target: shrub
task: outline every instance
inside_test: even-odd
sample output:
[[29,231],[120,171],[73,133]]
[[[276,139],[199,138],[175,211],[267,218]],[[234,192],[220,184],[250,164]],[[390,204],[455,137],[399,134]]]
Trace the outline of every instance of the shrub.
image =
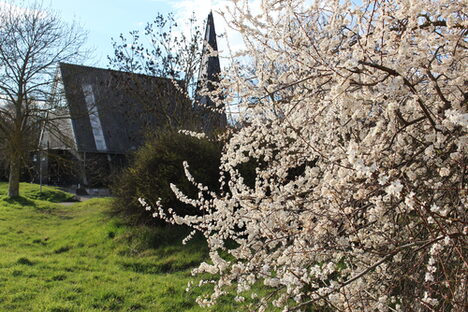
[[172,208],[181,215],[195,215],[200,213],[193,208],[177,200],[170,187],[171,183],[175,185],[187,195],[196,197],[197,190],[188,180],[184,173],[183,162],[187,161],[190,167],[192,175],[199,181],[215,189],[219,189],[219,172],[221,145],[205,139],[199,139],[175,132],[167,131],[152,138],[135,154],[130,166],[117,176],[111,188],[115,198],[113,205],[113,213],[124,216],[129,224],[157,223],[164,224],[160,221],[155,221],[148,218],[149,212],[145,211],[137,199],[141,197],[153,205],[160,199],[163,206]]
[[[234,1],[229,15],[233,17],[232,27],[239,30],[246,43],[246,49],[236,55],[249,57],[251,66],[242,67],[237,60],[232,60],[233,67],[225,69],[219,88],[225,99],[239,99],[242,128],[229,139],[223,150],[221,172],[228,189],[214,200],[204,200],[203,194],[211,195],[210,190],[202,192],[195,206],[206,211],[202,218],[167,217],[202,231],[208,241],[210,262],[201,264],[193,273],[210,274],[206,279],[193,285],[212,285],[211,293],[199,297],[197,302],[208,307],[220,300],[237,301],[249,311],[322,311],[466,311],[467,297],[468,196],[467,190],[468,138],[468,112],[467,47],[468,21],[466,1],[440,0],[387,0],[339,1],[265,0],[257,10],[241,1]],[[245,163],[257,164],[254,187],[236,169]]]

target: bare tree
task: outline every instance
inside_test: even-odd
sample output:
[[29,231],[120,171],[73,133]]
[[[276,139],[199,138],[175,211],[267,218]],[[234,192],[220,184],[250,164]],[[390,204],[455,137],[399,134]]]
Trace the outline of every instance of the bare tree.
[[59,62],[72,61],[84,56],[85,52],[82,47],[87,35],[75,24],[67,25],[53,12],[37,1],[27,6],[6,5],[0,6],[0,145],[9,167],[9,185],[8,196],[14,197],[19,195],[20,170],[28,153],[35,149],[37,145],[38,132],[54,105],[49,101],[56,72],[56,66]]
[[143,35],[137,30],[130,31],[127,37],[120,33],[119,40],[113,40],[114,56],[108,56],[110,67],[124,71],[137,73],[174,79],[179,81],[183,89],[192,99],[195,91],[196,77],[198,73],[201,58],[203,38],[200,28],[194,15],[187,21],[186,31],[175,21],[174,17],[171,13],[166,16],[158,13],[154,20],[146,25]]
[[[158,13],[153,21],[147,23],[143,32],[136,30],[130,31],[127,35],[121,34],[118,39],[111,38],[115,54],[108,56],[110,67],[117,70],[134,73],[134,75],[125,75],[128,79],[123,80],[116,76],[122,88],[136,100],[133,104],[142,105],[136,111],[143,110],[147,115],[156,120],[158,131],[165,129],[180,129],[199,130],[201,126],[201,118],[192,103],[195,99],[196,81],[200,65],[203,39],[200,27],[194,15],[184,23],[177,23],[172,13],[165,15]],[[168,78],[173,83],[162,83],[157,79],[144,79],[143,76]],[[146,137],[153,137],[155,128],[150,127],[144,130]],[[154,92],[160,92],[161,96],[154,96]]]

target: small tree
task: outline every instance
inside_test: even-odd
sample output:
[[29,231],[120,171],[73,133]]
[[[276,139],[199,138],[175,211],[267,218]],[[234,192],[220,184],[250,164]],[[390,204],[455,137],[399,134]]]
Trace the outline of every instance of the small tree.
[[[118,40],[113,39],[114,55],[108,57],[110,67],[117,70],[134,73],[127,81],[120,81],[121,85],[133,98],[137,98],[147,114],[151,115],[159,120],[164,119],[157,125],[158,129],[150,128],[145,130],[147,136],[151,138],[154,132],[166,128],[174,130],[181,129],[195,130],[200,128],[201,120],[199,114],[192,105],[195,89],[195,80],[200,64],[202,39],[200,29],[194,16],[190,18],[187,25],[189,33],[184,32],[181,26],[174,19],[173,14],[163,15],[158,13],[154,21],[147,23],[142,35],[139,30],[129,31],[128,37],[121,34]],[[149,86],[139,87],[138,78],[139,74],[170,79],[172,83],[164,84],[163,89],[159,86],[149,87],[153,90],[158,89],[167,94],[175,94],[162,97],[156,103],[154,97],[145,92]]]
[[19,186],[20,172],[25,156],[37,147],[39,132],[47,116],[47,111],[52,108],[49,102],[51,88],[55,80],[56,66],[59,62],[75,60],[83,55],[81,48],[87,36],[74,24],[70,25],[63,23],[57,15],[37,2],[21,8],[17,6],[4,4],[0,8],[0,143],[9,164],[9,185],[8,196],[13,197],[19,195]]
[[[234,292],[236,301],[252,303],[248,310],[269,311],[279,308],[283,311],[464,311],[467,305],[467,240],[468,90],[467,71],[468,49],[468,19],[466,2],[447,0],[364,0],[356,4],[340,0],[328,1],[264,0],[260,12],[253,13],[245,1],[232,1],[233,26],[240,31],[246,42],[245,55],[254,59],[255,71],[247,76],[234,66],[222,83],[229,99],[237,90],[240,100],[253,99],[243,110],[249,122],[229,140],[222,155],[221,174],[229,191],[215,195],[199,184],[200,198],[188,198],[174,188],[181,200],[194,205],[206,212],[203,218],[177,217],[156,208],[155,213],[170,222],[186,223],[203,232],[208,239],[211,263],[202,263],[195,272],[212,274],[216,277],[198,284],[214,283],[213,294],[199,298],[198,303],[207,306],[226,294]],[[238,167],[247,163],[257,163],[255,183],[247,183]],[[203,194],[216,197],[204,201]]]
[[110,66],[118,70],[174,79],[180,81],[182,89],[187,93],[188,97],[192,98],[195,91],[195,85],[201,58],[201,46],[203,39],[200,29],[194,16],[189,19],[187,25],[188,33],[180,26],[185,26],[175,22],[173,14],[163,15],[158,13],[154,21],[147,23],[143,35],[137,30],[130,31],[127,37],[121,34],[118,41],[113,39],[114,55],[108,57]]

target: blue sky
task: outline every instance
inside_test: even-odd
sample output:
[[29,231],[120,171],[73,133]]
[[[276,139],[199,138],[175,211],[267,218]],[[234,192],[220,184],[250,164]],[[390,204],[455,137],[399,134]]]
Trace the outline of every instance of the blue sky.
[[[85,65],[104,67],[108,66],[107,55],[113,55],[111,37],[116,38],[122,33],[126,34],[132,30],[138,29],[142,30],[147,22],[152,21],[158,12],[165,14],[173,11],[177,19],[185,23],[194,11],[197,18],[200,22],[206,19],[209,12],[213,10],[218,35],[227,31],[232,46],[238,46],[240,38],[236,37],[228,27],[221,16],[217,15],[216,10],[223,10],[229,1],[225,0],[45,0],[44,4],[49,6],[60,15],[63,20],[67,22],[77,21],[88,33],[88,39],[87,46],[93,50],[94,58],[84,61]],[[220,49],[226,51],[226,43],[217,41]]]
[[[165,14],[173,11],[178,22],[185,23],[194,12],[200,22],[204,21],[211,9],[214,14],[215,26],[218,35],[225,34],[224,39],[218,39],[218,47],[220,51],[222,67],[229,54],[226,40],[229,40],[229,46],[235,51],[243,47],[242,40],[238,34],[229,28],[223,18],[219,15],[217,11],[225,11],[226,7],[230,1],[226,0],[36,0],[43,3],[43,6],[53,10],[67,23],[77,22],[88,34],[87,48],[93,50],[93,57],[84,61],[84,65],[103,67],[108,67],[107,56],[113,54],[111,37],[117,39],[121,33],[125,34],[132,30],[143,30],[146,23],[152,21],[158,12]],[[5,4],[20,6],[25,3],[31,3],[35,0],[0,0],[0,6]],[[260,0],[249,0],[255,7],[259,7]]]
[[[104,67],[108,65],[107,56],[113,54],[111,38],[118,38],[121,33],[125,34],[132,30],[143,30],[146,23],[152,21],[158,12],[165,14],[173,12],[177,20],[185,23],[194,11],[197,18],[200,22],[206,18],[210,10],[214,10],[216,27],[218,34],[229,30],[223,19],[215,11],[224,9],[229,0],[224,0],[42,0],[43,6],[49,8],[60,16],[62,20],[68,23],[77,22],[88,34],[87,48],[93,50],[93,57],[84,61],[85,65]],[[0,5],[7,4],[19,6],[25,3],[31,3],[35,0],[0,0]],[[217,44],[222,47],[223,42]]]
[[128,33],[128,31],[136,29],[141,29],[146,23],[154,18],[157,12],[165,13],[174,11],[173,5],[174,1],[136,0],[49,0],[49,2],[45,1],[46,6],[50,2],[50,7],[59,14],[64,21],[68,22],[77,21],[88,33],[88,40],[87,44],[89,48],[93,49],[93,58],[86,61],[87,65],[94,65],[103,67],[107,67],[107,55],[112,54],[112,50],[111,37],[117,38],[122,33]]

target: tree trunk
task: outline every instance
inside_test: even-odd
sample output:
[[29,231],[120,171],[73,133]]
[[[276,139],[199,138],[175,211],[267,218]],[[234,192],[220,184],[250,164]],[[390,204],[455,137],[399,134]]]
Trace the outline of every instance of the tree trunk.
[[19,188],[20,172],[20,168],[19,161],[12,160],[10,163],[9,181],[8,196],[11,197],[18,197],[19,195]]

